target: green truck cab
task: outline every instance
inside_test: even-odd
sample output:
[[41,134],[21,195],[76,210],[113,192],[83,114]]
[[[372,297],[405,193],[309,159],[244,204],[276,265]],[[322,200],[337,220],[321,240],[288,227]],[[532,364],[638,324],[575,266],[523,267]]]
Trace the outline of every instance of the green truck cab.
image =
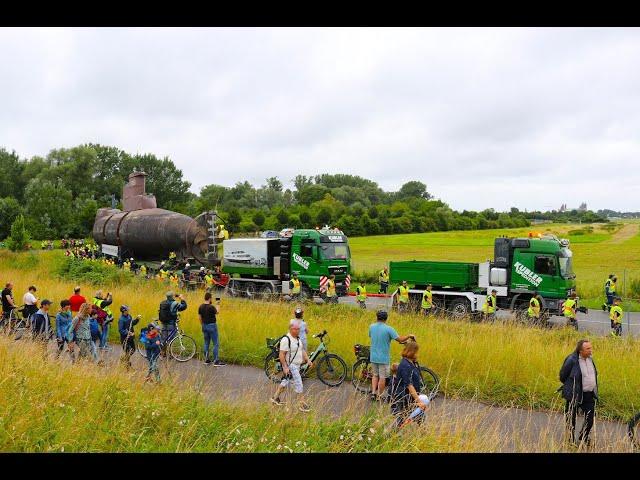
[[337,295],[347,295],[350,281],[351,255],[346,235],[338,229],[322,228],[324,229],[284,229],[279,238],[237,238],[223,241],[222,272],[231,275],[230,290],[246,296],[265,296],[277,293],[289,294],[289,281],[295,272],[301,282],[303,295],[309,297],[324,290],[329,276],[335,274]]
[[415,306],[419,305],[422,293],[428,284],[432,284],[434,304],[458,316],[481,311],[487,296],[494,288],[497,292],[498,307],[521,312],[526,310],[533,294],[536,290],[543,300],[543,311],[550,315],[561,315],[564,301],[570,293],[575,292],[576,282],[572,267],[572,255],[568,240],[561,240],[552,235],[532,235],[528,238],[496,238],[494,244],[494,260],[480,263],[417,261],[390,262],[390,281],[397,284],[404,280],[415,286],[410,289],[410,301]]

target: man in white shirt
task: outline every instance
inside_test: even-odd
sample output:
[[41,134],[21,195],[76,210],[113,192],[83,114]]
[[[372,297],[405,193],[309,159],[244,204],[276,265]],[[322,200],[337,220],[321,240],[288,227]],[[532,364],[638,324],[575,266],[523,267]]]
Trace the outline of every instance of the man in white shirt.
[[38,311],[37,303],[38,299],[35,295],[36,290],[37,290],[35,286],[31,285],[28,289],[28,292],[25,293],[23,297],[23,302],[25,306],[24,311],[24,315],[26,319]]
[[289,333],[280,340],[279,360],[283,368],[284,377],[277,389],[275,395],[271,398],[271,402],[277,405],[282,405],[283,403],[280,399],[280,395],[284,389],[288,386],[292,380],[295,392],[298,396],[299,404],[299,410],[303,412],[309,412],[310,408],[304,400],[302,379],[300,372],[300,366],[304,363],[308,364],[308,368],[311,368],[313,364],[310,360],[300,338],[300,330],[301,326],[299,320],[293,319],[289,325]]

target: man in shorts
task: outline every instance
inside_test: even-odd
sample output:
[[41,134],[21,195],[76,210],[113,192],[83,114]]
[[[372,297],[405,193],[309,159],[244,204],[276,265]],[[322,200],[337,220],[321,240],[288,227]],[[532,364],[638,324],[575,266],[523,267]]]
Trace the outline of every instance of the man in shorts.
[[310,360],[300,338],[300,327],[301,329],[300,320],[292,319],[289,325],[289,333],[280,340],[279,360],[283,368],[284,377],[277,389],[275,395],[271,398],[271,402],[277,405],[282,405],[283,403],[280,399],[280,395],[285,388],[292,382],[299,401],[299,410],[303,412],[310,412],[310,407],[305,401],[303,393],[303,386],[300,372],[300,368],[303,363],[308,364],[308,368],[311,368],[313,364]]
[[370,360],[372,371],[372,383],[371,400],[379,400],[385,390],[386,380],[390,375],[390,344],[393,339],[402,344],[411,338],[415,341],[415,335],[412,334],[401,336],[390,326],[385,323],[388,317],[387,311],[379,310],[376,312],[377,322],[370,325],[369,330],[369,336],[371,340],[370,356]]

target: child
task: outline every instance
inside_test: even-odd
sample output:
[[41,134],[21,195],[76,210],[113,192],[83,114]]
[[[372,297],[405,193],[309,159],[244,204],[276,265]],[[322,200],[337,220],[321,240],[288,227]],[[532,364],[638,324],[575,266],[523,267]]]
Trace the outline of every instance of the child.
[[157,364],[160,353],[161,346],[160,337],[160,329],[155,323],[149,323],[146,330],[146,353],[149,364],[149,368],[148,373],[145,379],[145,382],[153,380],[151,378],[152,373],[154,374],[156,382],[160,382],[160,378],[159,369]]
[[65,299],[60,302],[60,310],[56,316],[56,337],[58,345],[58,351],[57,356],[59,357],[63,350],[66,342],[70,355],[72,355],[73,350],[71,344],[72,337],[71,333],[72,315],[70,310],[71,306],[71,302]]

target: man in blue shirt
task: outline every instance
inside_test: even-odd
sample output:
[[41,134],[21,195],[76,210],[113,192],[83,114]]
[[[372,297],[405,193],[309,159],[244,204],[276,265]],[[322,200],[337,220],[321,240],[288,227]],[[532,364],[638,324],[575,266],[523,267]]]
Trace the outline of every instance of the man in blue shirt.
[[370,361],[372,369],[372,385],[371,398],[379,400],[385,389],[386,378],[390,376],[390,344],[393,339],[402,344],[404,344],[410,338],[415,340],[415,335],[411,334],[402,336],[399,336],[393,328],[386,324],[388,316],[387,312],[383,310],[376,311],[377,322],[369,326],[369,336],[371,340],[370,357]]

